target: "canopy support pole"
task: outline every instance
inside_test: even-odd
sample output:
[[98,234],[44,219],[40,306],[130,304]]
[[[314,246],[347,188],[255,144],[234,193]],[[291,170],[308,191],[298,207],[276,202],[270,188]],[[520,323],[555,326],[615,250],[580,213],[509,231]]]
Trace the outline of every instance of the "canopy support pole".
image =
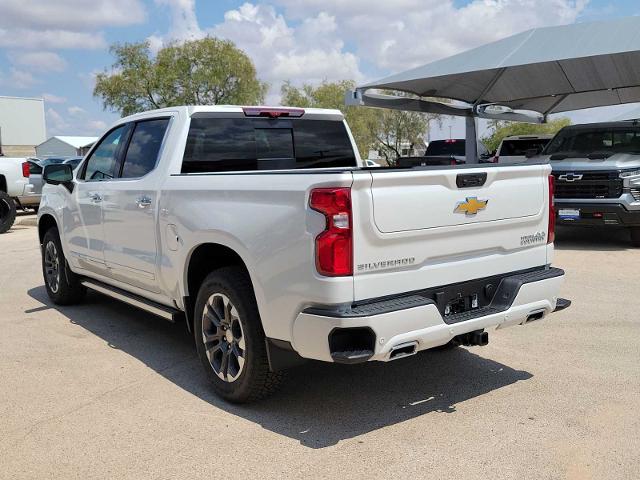
[[466,134],[465,147],[465,153],[466,163],[473,164],[478,164],[477,139],[477,134],[475,118],[472,116],[466,116],[465,119]]

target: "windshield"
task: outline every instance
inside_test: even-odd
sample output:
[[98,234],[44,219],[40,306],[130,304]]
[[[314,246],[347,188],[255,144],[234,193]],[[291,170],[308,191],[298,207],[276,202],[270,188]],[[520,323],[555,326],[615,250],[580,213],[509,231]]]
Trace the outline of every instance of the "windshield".
[[536,149],[540,153],[550,140],[548,139],[515,139],[513,140],[504,140],[500,149],[499,156],[525,156],[528,150]]
[[447,140],[435,140],[430,142],[426,151],[425,156],[465,156],[465,140],[459,139],[451,139]]
[[618,128],[599,128],[595,127],[591,129],[567,129],[560,131],[548,145],[544,154],[549,155],[563,156],[567,158],[583,157],[592,154],[600,154],[608,156],[618,153],[640,154],[640,127]]

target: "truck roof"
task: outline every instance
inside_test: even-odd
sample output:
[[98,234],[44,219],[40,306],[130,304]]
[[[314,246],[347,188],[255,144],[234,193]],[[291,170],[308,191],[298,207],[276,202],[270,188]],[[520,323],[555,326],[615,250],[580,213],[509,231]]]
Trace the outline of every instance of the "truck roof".
[[640,127],[640,125],[637,121],[633,120],[626,121],[606,122],[594,123],[590,123],[570,125],[563,128],[563,130],[594,129],[604,129],[621,128],[625,128],[637,126]]
[[531,134],[527,135],[516,135],[503,138],[503,141],[508,140],[531,140],[546,139],[550,139],[554,136],[551,134]]
[[[182,110],[189,116],[199,113],[243,113],[244,108],[271,110],[286,109],[300,109],[300,107],[277,106],[261,106],[219,105],[200,105],[196,106],[180,106],[170,107],[142,112],[131,115],[118,120],[118,124],[137,119],[160,114],[174,112]],[[341,111],[336,109],[302,108],[305,111],[303,117],[311,117],[335,120],[343,120],[343,115]]]

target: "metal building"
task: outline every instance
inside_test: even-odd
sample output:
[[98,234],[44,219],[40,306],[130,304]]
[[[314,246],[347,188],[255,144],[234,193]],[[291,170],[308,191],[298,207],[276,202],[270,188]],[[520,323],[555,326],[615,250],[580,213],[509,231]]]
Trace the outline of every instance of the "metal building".
[[39,157],[50,156],[84,156],[90,148],[98,139],[98,137],[74,136],[53,136],[35,147],[36,155]]
[[44,100],[40,98],[27,98],[0,96],[0,153],[8,157],[22,157],[35,155],[35,147],[43,142],[46,138]]

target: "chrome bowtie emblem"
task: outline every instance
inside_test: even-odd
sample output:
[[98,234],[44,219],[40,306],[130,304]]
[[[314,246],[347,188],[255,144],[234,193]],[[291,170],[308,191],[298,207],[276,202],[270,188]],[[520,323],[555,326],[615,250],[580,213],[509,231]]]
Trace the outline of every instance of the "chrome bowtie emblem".
[[583,178],[582,174],[569,173],[558,176],[558,179],[563,181],[570,182],[578,181],[582,179]]

